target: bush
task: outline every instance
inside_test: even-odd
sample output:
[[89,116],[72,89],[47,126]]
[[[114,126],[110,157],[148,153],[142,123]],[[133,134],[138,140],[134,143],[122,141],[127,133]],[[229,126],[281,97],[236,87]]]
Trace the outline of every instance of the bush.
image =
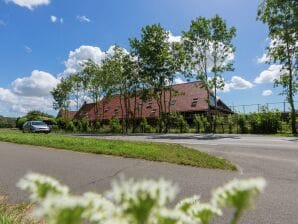
[[202,116],[197,114],[197,115],[194,116],[194,121],[196,129],[196,132],[199,133],[202,131],[203,127],[203,125]]
[[149,133],[153,132],[153,130],[152,126],[148,124],[147,119],[143,117],[140,123],[140,129],[141,133]]
[[18,118],[16,121],[16,127],[20,129],[21,130],[22,130],[24,123],[28,121],[29,120],[25,117],[20,117],[22,118]]
[[248,133],[247,121],[246,116],[247,115],[238,115],[237,120],[238,118],[238,124],[240,131],[240,133]]
[[162,224],[201,223],[205,224],[214,223],[214,218],[222,215],[226,208],[232,208],[234,212],[231,218],[231,223],[235,224],[239,223],[244,211],[254,207],[254,199],[264,190],[266,183],[263,178],[253,178],[246,180],[240,180],[234,179],[222,187],[215,189],[209,202],[201,202],[199,196],[195,196],[186,198],[179,202],[173,207],[168,207],[169,203],[173,202],[177,194],[178,187],[171,182],[161,179],[157,181],[151,180],[145,180],[137,182],[132,179],[125,181],[123,180],[114,182],[111,190],[102,195],[95,193],[88,192],[80,196],[70,194],[69,188],[51,177],[41,175],[33,173],[29,173],[24,178],[20,180],[17,186],[23,190],[29,191],[31,201],[36,205],[34,213],[39,219],[49,223],[55,224],[106,223],[112,223],[119,224],[123,223],[140,224]]
[[59,128],[65,130],[66,128],[66,120],[65,120],[62,118],[57,118],[56,121]]
[[189,128],[189,126],[187,122],[184,118],[183,115],[181,115],[181,114],[177,116],[177,125],[179,129],[180,133],[184,133],[188,132]]
[[122,129],[122,127],[118,118],[112,118],[109,123],[110,129],[111,132],[114,133],[120,133]]
[[233,132],[233,128],[234,122],[233,117],[230,113],[227,118],[228,127],[229,133],[230,134],[234,133]]
[[89,122],[86,118],[83,118],[81,121],[82,128],[81,126],[82,129],[80,130],[83,132],[90,132],[91,130],[91,128]]
[[281,128],[281,114],[277,111],[270,111],[265,107],[263,107],[260,113],[253,113],[249,115],[250,119],[251,129],[251,133],[258,134],[276,134]]
[[76,128],[73,122],[71,121],[67,121],[66,124],[66,130],[71,132],[75,132],[76,130]]

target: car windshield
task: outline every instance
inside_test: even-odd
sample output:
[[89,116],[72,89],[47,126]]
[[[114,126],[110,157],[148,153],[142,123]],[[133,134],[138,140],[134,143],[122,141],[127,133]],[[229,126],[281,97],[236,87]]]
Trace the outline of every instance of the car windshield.
[[34,121],[33,120],[32,125],[46,125],[44,122],[40,121]]

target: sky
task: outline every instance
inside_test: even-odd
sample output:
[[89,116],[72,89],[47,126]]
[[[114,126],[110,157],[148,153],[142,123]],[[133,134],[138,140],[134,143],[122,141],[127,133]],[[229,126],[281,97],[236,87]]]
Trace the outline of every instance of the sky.
[[[112,0],[0,0],[0,115],[11,116],[20,116],[33,109],[41,110],[53,114],[57,113],[52,109],[52,99],[49,91],[59,83],[58,77],[79,70],[79,63],[89,58],[97,62],[101,61],[105,54],[115,43],[129,50],[129,38],[139,37],[141,28],[146,25],[159,23],[175,37],[188,29],[191,21],[200,16],[211,18],[217,14],[225,19],[229,26],[235,26],[237,30],[237,36],[232,40],[237,52],[233,55],[235,71],[223,73],[227,87],[218,95],[227,105],[260,104],[284,101],[284,96],[280,96],[281,88],[273,88],[273,80],[279,77],[280,65],[269,65],[264,63],[266,46],[271,43],[267,37],[268,31],[267,26],[256,20],[256,11],[260,1],[242,0],[130,0],[123,1]],[[180,83],[184,81],[180,76],[175,82]],[[242,106],[237,109],[242,110]]]

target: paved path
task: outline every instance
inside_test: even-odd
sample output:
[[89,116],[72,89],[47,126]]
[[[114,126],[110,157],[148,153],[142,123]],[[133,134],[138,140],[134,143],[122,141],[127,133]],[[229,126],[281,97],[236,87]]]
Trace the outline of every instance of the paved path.
[[76,192],[84,192],[88,190],[95,190],[101,192],[109,188],[111,180],[123,173],[126,177],[145,178],[155,178],[164,177],[178,183],[181,189],[179,198],[200,193],[203,199],[208,199],[210,195],[210,190],[235,177],[249,177],[264,176],[267,180],[269,185],[265,193],[261,196],[257,210],[246,213],[242,223],[268,223],[297,224],[298,216],[298,138],[279,138],[248,136],[209,135],[205,136],[197,135],[141,135],[139,136],[91,136],[99,138],[112,138],[142,141],[150,141],[178,143],[212,153],[228,159],[240,166],[239,172],[195,168],[164,163],[152,162],[140,160],[80,153],[61,150],[55,150],[36,147],[16,145],[7,143],[0,143],[0,194],[5,194],[13,201],[22,201],[26,199],[26,195],[15,187],[15,183],[29,170],[48,174],[62,180]]

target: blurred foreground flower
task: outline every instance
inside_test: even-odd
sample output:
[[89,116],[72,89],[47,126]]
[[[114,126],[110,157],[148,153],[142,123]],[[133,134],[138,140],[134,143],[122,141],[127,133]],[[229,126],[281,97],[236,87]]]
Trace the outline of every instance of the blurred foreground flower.
[[21,189],[26,190],[32,195],[30,197],[33,202],[37,202],[36,207],[33,213],[34,217],[45,220],[49,224],[76,224],[87,223],[94,224],[126,224],[209,224],[213,217],[222,216],[221,208],[225,206],[235,208],[235,213],[231,223],[233,224],[237,223],[244,210],[253,206],[253,200],[258,194],[262,192],[265,186],[265,180],[260,178],[245,180],[234,180],[222,187],[215,190],[210,203],[202,203],[199,196],[183,199],[173,208],[166,207],[168,203],[173,201],[178,191],[177,186],[170,182],[162,179],[156,181],[152,180],[134,181],[133,179],[116,181],[112,183],[112,189],[104,194],[103,196],[96,193],[88,192],[81,196],[77,196],[70,194],[68,188],[50,177],[31,173],[19,181],[18,185]]

